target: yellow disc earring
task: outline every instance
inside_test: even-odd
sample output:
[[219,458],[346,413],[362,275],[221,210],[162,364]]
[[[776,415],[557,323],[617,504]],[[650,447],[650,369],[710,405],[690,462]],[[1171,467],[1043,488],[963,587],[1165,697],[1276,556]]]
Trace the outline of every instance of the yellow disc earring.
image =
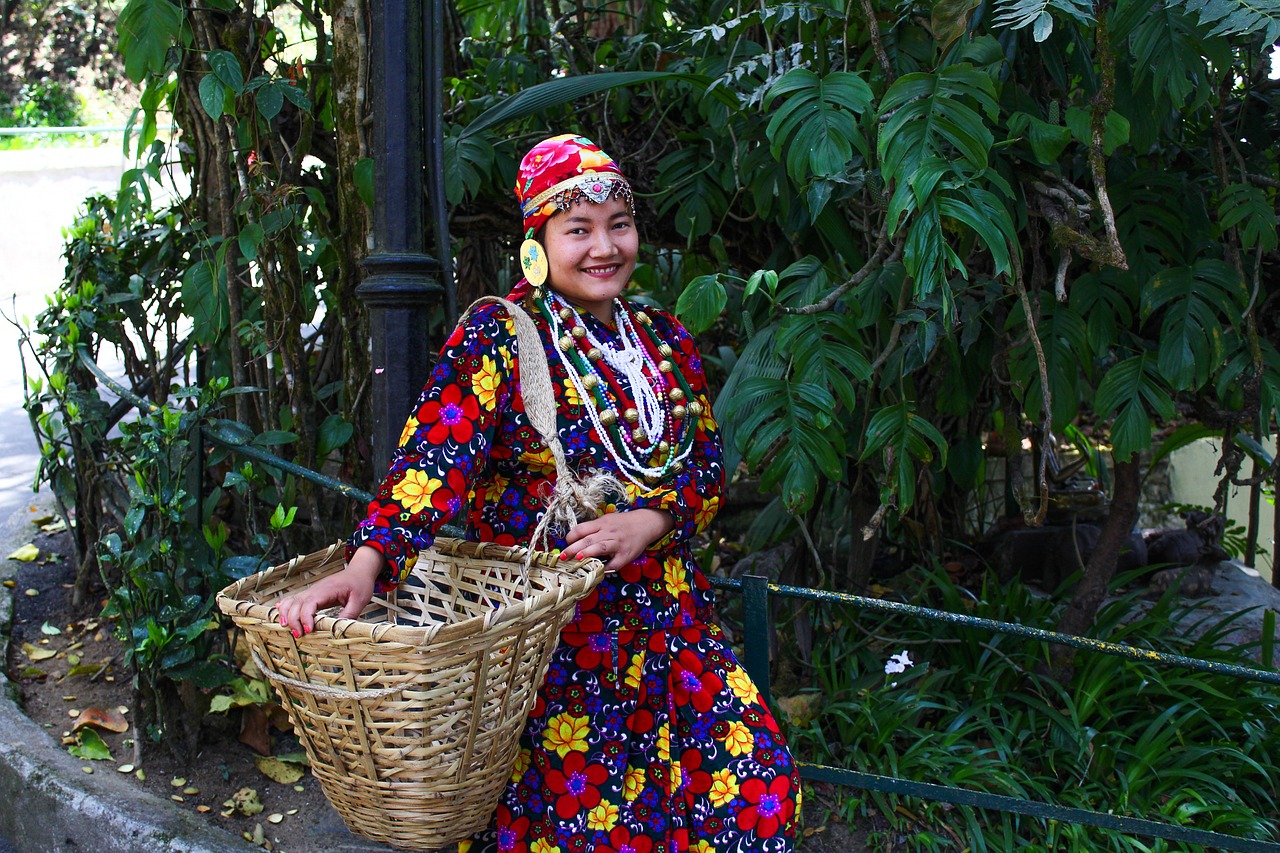
[[520,261],[524,276],[531,286],[538,289],[547,281],[549,270],[548,261],[544,249],[535,239],[529,238],[524,241],[520,249]]

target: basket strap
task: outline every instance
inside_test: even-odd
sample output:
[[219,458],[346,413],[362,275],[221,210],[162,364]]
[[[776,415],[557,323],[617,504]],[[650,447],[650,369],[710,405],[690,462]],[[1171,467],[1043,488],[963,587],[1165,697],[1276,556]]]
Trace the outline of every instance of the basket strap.
[[383,698],[403,691],[408,685],[362,690],[344,690],[302,681],[274,672],[264,663],[255,650],[250,648],[252,659],[262,673],[271,681],[285,684],[315,695],[328,698],[358,700]]
[[601,470],[590,471],[580,478],[569,466],[557,430],[555,393],[542,340],[534,321],[522,307],[502,297],[487,296],[477,299],[464,313],[464,317],[478,306],[487,303],[497,304],[506,308],[516,328],[520,376],[520,387],[526,414],[555,460],[557,477],[553,491],[546,499],[546,508],[530,540],[530,547],[546,550],[551,529],[566,530],[583,518],[596,518],[602,514],[610,496],[626,500],[625,486],[612,474]]

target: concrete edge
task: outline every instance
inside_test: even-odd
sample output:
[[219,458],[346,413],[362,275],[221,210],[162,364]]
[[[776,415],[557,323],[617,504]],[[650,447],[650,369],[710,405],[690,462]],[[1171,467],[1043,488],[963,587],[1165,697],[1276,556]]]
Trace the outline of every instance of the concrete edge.
[[[16,691],[0,669],[0,834],[10,838],[24,851],[92,850],[107,853],[131,853],[141,850],[181,853],[241,853],[261,849],[157,796],[139,789],[113,772],[114,765],[100,762],[91,776],[82,770],[86,763],[71,757],[45,730],[27,717],[13,700]],[[0,580],[14,579],[19,564],[4,558],[34,537],[33,519],[52,513],[52,499],[46,495],[33,495],[30,503],[0,522]],[[0,589],[0,650],[7,656],[13,616],[13,590]]]

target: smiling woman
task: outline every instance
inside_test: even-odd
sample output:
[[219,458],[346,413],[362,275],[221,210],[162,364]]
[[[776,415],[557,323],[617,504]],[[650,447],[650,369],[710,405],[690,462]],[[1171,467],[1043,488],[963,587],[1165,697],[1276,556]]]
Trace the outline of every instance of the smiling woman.
[[[630,185],[615,162],[588,140],[568,134],[541,142],[522,161],[517,188],[527,238],[519,256],[527,276],[507,298],[531,315],[546,356],[555,400],[555,428],[574,473],[603,472],[613,483],[602,516],[550,532],[549,547],[564,557],[597,557],[611,570],[563,632],[523,734],[515,766],[490,827],[462,851],[746,851],[788,853],[794,844],[800,783],[778,725],[711,619],[711,588],[694,560],[690,540],[707,528],[720,505],[724,475],[720,437],[711,412],[697,345],[667,311],[647,311],[623,298],[639,252]],[[357,616],[375,587],[397,585],[447,520],[461,514],[471,538],[507,545],[528,545],[557,480],[557,464],[531,425],[523,393],[521,352],[507,307],[488,303],[471,311],[445,344],[433,376],[414,409],[388,473],[349,545],[347,569],[279,604],[282,620],[298,633],[312,630],[316,608],[342,603],[344,616]]]

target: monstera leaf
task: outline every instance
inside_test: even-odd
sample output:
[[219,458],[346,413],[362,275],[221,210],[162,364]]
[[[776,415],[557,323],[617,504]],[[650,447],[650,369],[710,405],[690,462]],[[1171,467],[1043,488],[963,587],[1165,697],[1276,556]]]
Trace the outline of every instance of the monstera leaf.
[[783,75],[766,96],[763,104],[767,110],[777,98],[786,96],[785,102],[772,116],[766,130],[773,156],[780,162],[784,162],[791,177],[798,184],[803,184],[811,177],[822,177],[841,173],[851,161],[855,149],[865,157],[869,155],[869,147],[858,125],[858,118],[870,109],[872,98],[871,87],[855,73],[834,72],[822,78],[807,69],[796,68]]

